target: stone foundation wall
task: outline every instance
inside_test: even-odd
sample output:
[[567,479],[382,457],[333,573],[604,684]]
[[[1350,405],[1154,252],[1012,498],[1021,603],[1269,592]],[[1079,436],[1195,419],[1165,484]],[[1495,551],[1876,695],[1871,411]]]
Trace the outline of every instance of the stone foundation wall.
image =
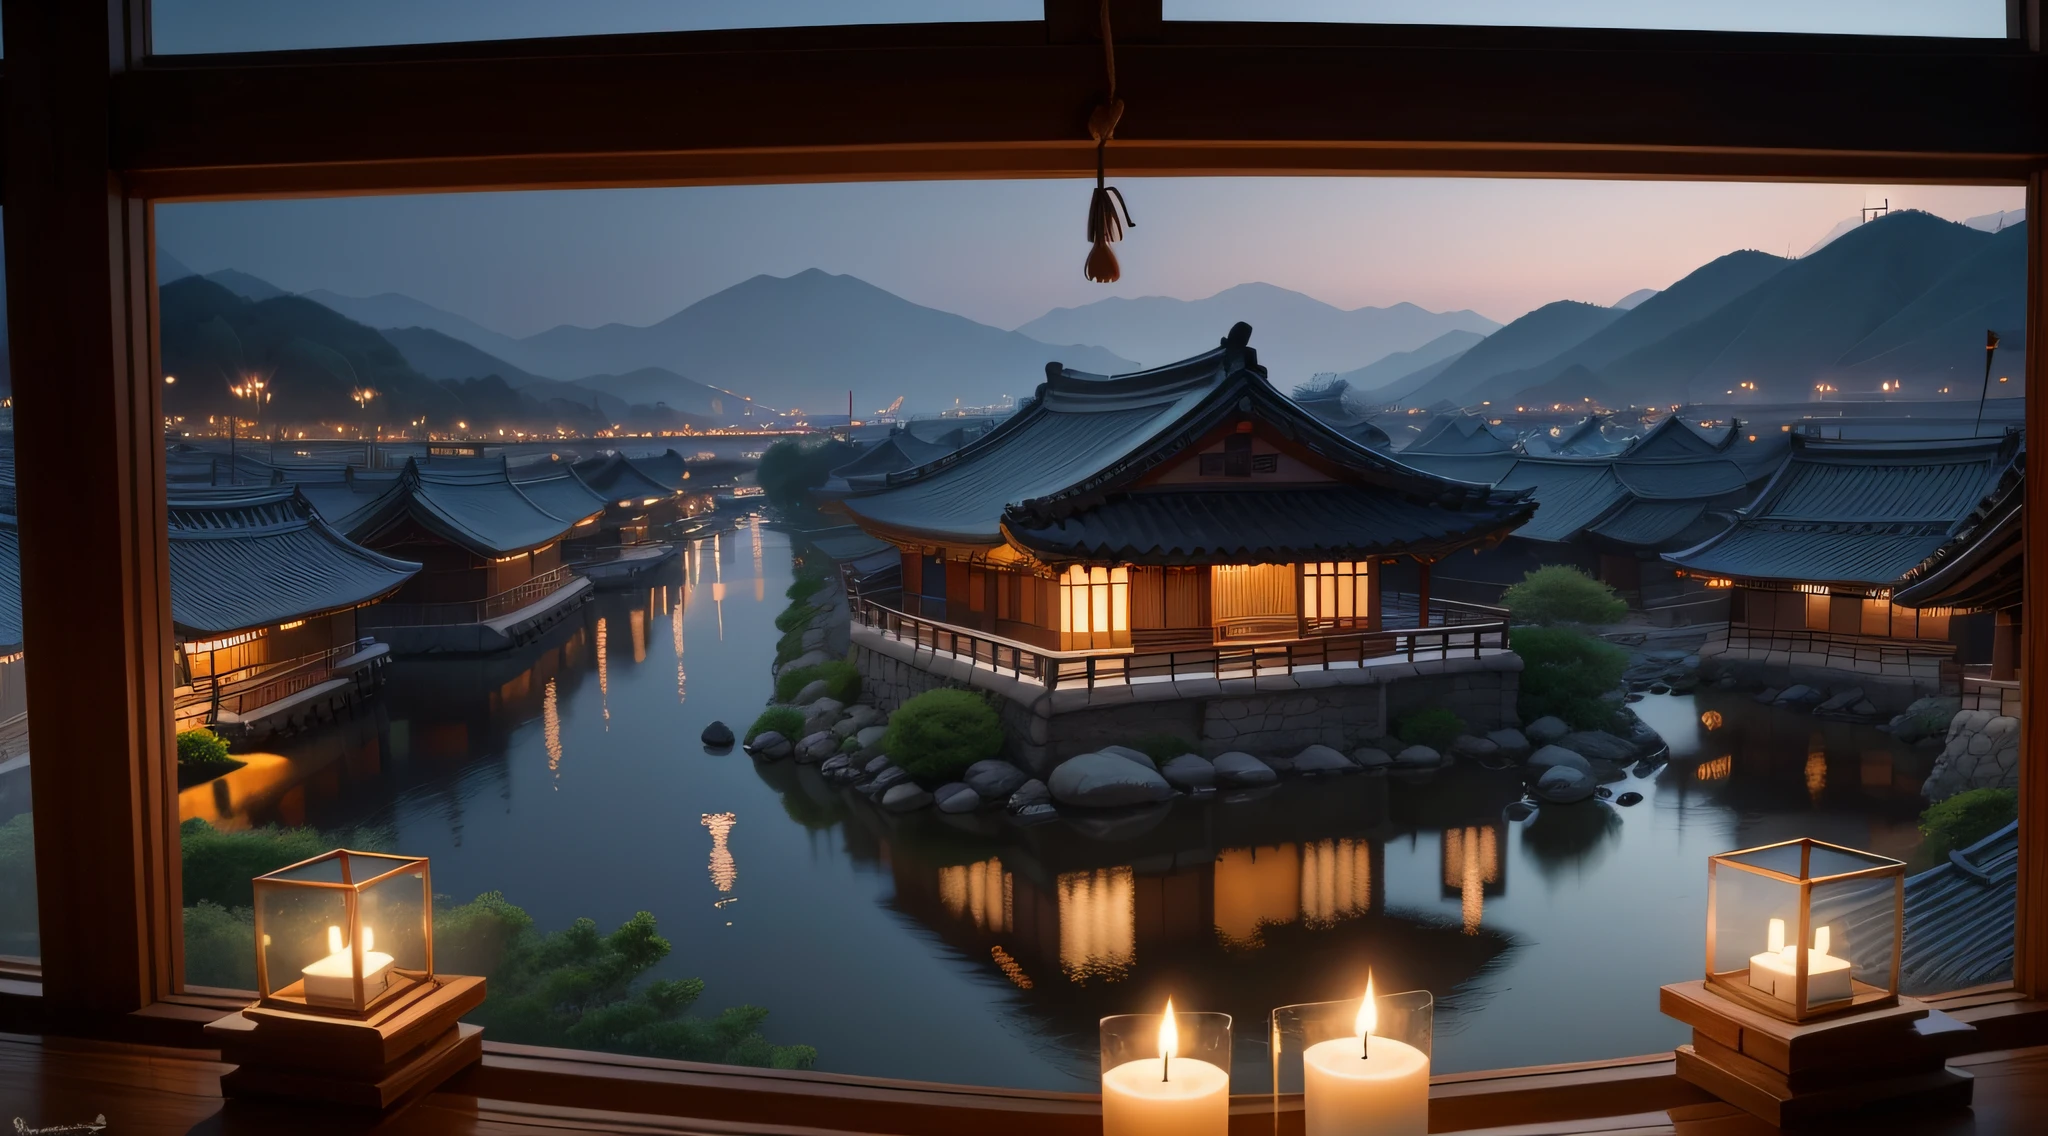
[[1959,678],[1953,665],[1934,655],[1880,659],[1876,648],[1837,643],[1829,654],[1799,648],[1806,642],[1789,638],[1771,639],[1766,631],[1721,630],[1712,634],[1699,650],[1701,679],[1712,681],[1729,674],[1744,684],[1755,684],[1782,689],[1801,684],[1826,691],[1860,687],[1879,713],[1896,714],[1921,697],[1958,694]]
[[863,673],[864,697],[888,713],[916,694],[943,687],[975,688],[992,693],[1008,734],[1012,760],[1042,776],[1063,758],[1159,733],[1190,739],[1192,749],[1208,757],[1232,750],[1289,755],[1313,743],[1347,750],[1385,736],[1395,722],[1414,710],[1437,706],[1457,713],[1474,733],[1515,725],[1521,658],[1501,650],[1477,657],[1409,662],[1388,660],[1364,668],[1228,679],[1198,678],[1166,683],[1053,691],[925,651],[865,628],[854,628],[851,658]]

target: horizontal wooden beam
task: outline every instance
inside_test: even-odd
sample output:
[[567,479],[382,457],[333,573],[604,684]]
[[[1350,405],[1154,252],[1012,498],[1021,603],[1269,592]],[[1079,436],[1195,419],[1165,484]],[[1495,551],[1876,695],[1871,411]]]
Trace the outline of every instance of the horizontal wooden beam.
[[[120,77],[112,157],[147,196],[184,198],[502,188],[1093,175],[1085,118],[1105,86],[1099,44],[1050,41],[1042,23],[1009,23],[715,32],[158,59]],[[2017,182],[2048,158],[2048,122],[2038,112],[2048,85],[2043,59],[2015,42],[1641,31],[1261,24],[1166,23],[1158,42],[1118,43],[1119,91],[1129,107],[1109,154],[1122,175],[1389,174]]]

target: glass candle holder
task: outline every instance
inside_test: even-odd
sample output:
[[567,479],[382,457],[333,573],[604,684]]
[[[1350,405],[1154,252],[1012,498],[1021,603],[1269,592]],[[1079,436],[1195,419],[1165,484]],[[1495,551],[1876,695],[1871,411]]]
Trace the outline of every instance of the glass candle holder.
[[1233,1018],[1229,1014],[1174,1011],[1170,1005],[1166,1013],[1107,1016],[1100,1021],[1101,1086],[1104,1136],[1228,1136]]
[[1430,1062],[1433,1042],[1433,995],[1420,990],[1354,999],[1292,1005],[1275,1009],[1270,1016],[1275,1113],[1280,1110],[1282,1096],[1302,1095],[1306,1136],[1424,1136],[1428,1131]]
[[1808,838],[1710,856],[1705,982],[1716,994],[1781,1020],[1798,1023],[1849,1010],[1880,1008],[1896,1004],[1903,919],[1903,862]]
[[336,850],[253,879],[257,975],[260,1003],[268,1008],[362,1018],[409,990],[431,984],[433,972],[431,893],[426,858]]

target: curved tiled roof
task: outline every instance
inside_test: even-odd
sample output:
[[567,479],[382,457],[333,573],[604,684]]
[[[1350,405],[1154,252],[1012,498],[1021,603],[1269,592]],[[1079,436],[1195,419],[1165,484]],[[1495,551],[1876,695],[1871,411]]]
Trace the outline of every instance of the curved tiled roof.
[[1666,460],[1618,461],[1612,467],[1621,483],[1635,496],[1648,500],[1701,500],[1745,491],[1755,481],[1735,462],[1720,458]]
[[563,536],[580,520],[601,511],[600,504],[565,519],[541,507],[512,481],[502,460],[459,468],[424,467],[411,460],[372,505],[356,510],[348,534],[359,541],[403,518],[409,518],[439,536],[483,556],[501,556],[529,551]]
[[1681,548],[1696,544],[1714,531],[1705,526],[1721,524],[1708,514],[1706,503],[1699,501],[1660,501],[1634,500],[1585,530],[1589,534],[1615,543],[1637,548],[1655,550],[1661,546]]
[[1719,454],[1728,449],[1740,428],[1740,421],[1731,421],[1730,425],[1712,435],[1698,427],[1684,421],[1676,412],[1660,421],[1626,450],[1626,456],[1637,458],[1702,456]]
[[660,454],[636,456],[630,459],[636,469],[643,475],[673,491],[683,489],[688,478],[685,458],[671,447]]
[[[886,488],[846,497],[842,508],[865,527],[907,539],[990,547],[1004,542],[1006,529],[1024,543],[1085,512],[1127,509],[1120,497],[1139,477],[1231,422],[1257,418],[1305,450],[1324,459],[1358,492],[1411,498],[1446,515],[1455,514],[1467,533],[1467,546],[1491,539],[1530,511],[1516,495],[1434,477],[1369,450],[1327,426],[1273,389],[1248,342],[1251,329],[1240,322],[1215,350],[1163,367],[1110,378],[1049,366],[1047,380],[1024,407],[987,434],[923,466],[888,476]],[[1079,556],[1047,535],[1037,548],[1049,556]],[[1373,538],[1391,546],[1405,543],[1409,534],[1386,532]],[[1211,533],[1192,530],[1181,537],[1209,547]],[[1229,492],[1256,491],[1254,484],[1237,484]],[[1189,526],[1205,523],[1191,513]]]
[[1950,539],[1919,564],[1904,572],[1894,590],[1894,602],[1905,607],[1955,607],[1978,611],[2014,608],[2022,604],[2024,580],[2021,571],[2024,544],[2025,450],[2019,452],[1997,487],[1981,502]]
[[374,601],[391,593],[420,569],[417,563],[393,559],[356,545],[322,519],[304,496],[288,489],[190,491],[171,497],[168,510],[170,586],[173,623],[182,635],[213,635],[305,618]]
[[10,653],[20,649],[23,641],[19,538],[17,522],[13,515],[0,515],[0,653]]
[[1920,442],[1838,443],[1795,437],[1790,458],[1728,530],[1691,548],[1665,555],[1665,560],[1706,575],[1798,582],[1887,585],[1932,554],[1959,528],[2013,460],[2020,444],[2017,433],[2002,438]]
[[1600,520],[1628,498],[1628,492],[1609,463],[1567,459],[1524,459],[1518,462],[1498,483],[1501,489],[1527,490],[1539,505],[1534,518],[1515,531],[1516,536],[1538,541],[1563,542],[1574,539],[1580,532]]
[[643,500],[648,497],[666,497],[677,491],[640,469],[640,459],[630,459],[621,454],[614,453],[577,462],[572,467],[579,478],[602,498],[609,500]]
[[1440,414],[1424,427],[1420,435],[1400,452],[1407,454],[1469,455],[1513,452],[1514,444],[1511,434],[1505,436],[1482,416],[1462,411]]
[[585,483],[572,467],[566,464],[548,463],[511,471],[512,483],[530,500],[548,513],[574,525],[603,512],[607,503],[606,497]]

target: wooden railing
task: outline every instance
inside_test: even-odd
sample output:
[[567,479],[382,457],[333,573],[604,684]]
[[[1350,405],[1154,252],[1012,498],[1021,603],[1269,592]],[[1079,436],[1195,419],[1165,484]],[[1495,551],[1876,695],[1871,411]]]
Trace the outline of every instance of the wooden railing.
[[526,581],[512,588],[485,599],[436,603],[379,603],[361,610],[358,617],[359,625],[365,627],[409,627],[480,623],[519,609],[556,592],[575,577],[569,566],[561,566]]
[[865,599],[853,608],[861,625],[926,650],[970,662],[974,666],[1057,689],[1200,677],[1236,678],[1361,666],[1372,660],[1399,658],[1410,660],[1478,657],[1485,651],[1507,648],[1507,624],[1503,621],[1437,627],[1339,633],[1288,640],[1155,650],[1058,651],[1026,644],[915,616]]
[[1896,638],[1842,634],[1801,628],[1781,629],[1754,628],[1732,623],[1727,631],[1727,649],[1731,651],[1770,651],[1783,650],[1854,658],[1858,652],[1876,651],[1878,663],[1901,662],[1917,658],[1953,659],[1957,645],[1946,640]]
[[210,717],[222,711],[243,714],[278,701],[338,676],[333,663],[363,649],[363,640],[277,664],[268,664],[223,676],[209,676],[197,680],[175,699],[176,716],[182,719],[199,716],[199,708],[204,707],[205,716]]

